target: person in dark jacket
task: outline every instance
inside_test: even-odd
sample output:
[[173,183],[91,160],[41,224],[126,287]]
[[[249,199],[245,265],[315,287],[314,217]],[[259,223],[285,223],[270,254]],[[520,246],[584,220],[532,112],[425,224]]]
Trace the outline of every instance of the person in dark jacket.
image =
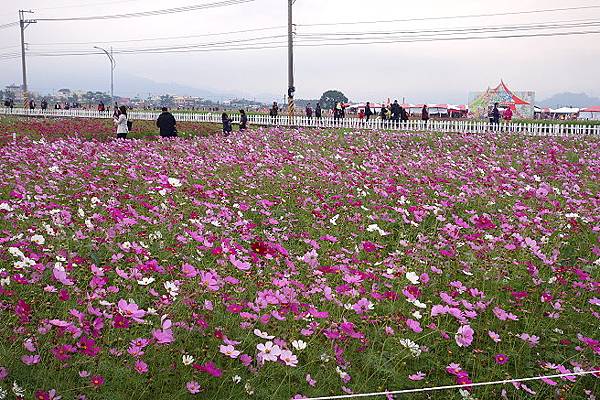
[[402,114],[402,109],[397,100],[396,99],[392,105],[390,110],[392,114],[392,120],[395,124],[397,127],[400,120],[400,118]]
[[492,112],[492,123],[498,125],[499,125],[500,117],[500,112],[498,108],[499,103],[495,103]]
[[174,117],[168,110],[166,107],[162,107],[162,112],[158,118],[156,122],[156,126],[160,129],[160,136],[164,138],[177,137],[176,121]]
[[313,110],[310,104],[311,103],[308,103],[305,109],[305,112],[306,116],[310,122],[312,120],[313,112]]
[[227,113],[223,112],[222,114],[223,132],[225,136],[229,136],[231,134],[233,130],[232,125],[232,121],[229,117]]
[[242,109],[238,111],[240,111],[240,131],[243,131],[248,129],[248,118],[246,112]]
[[370,102],[368,102],[366,103],[365,112],[366,119],[367,123],[369,121],[371,116],[373,115],[373,111],[372,111],[370,106]]
[[421,118],[425,123],[426,125],[429,118],[429,113],[426,105],[424,104],[422,109],[422,113]]
[[46,110],[48,105],[47,101],[45,99],[41,101],[41,108],[42,110]]
[[322,117],[322,111],[320,103],[317,103],[316,107],[315,108],[315,116],[318,120],[319,119]]
[[382,104],[382,106],[379,115],[381,119],[381,120],[385,121],[386,120],[387,110],[386,106]]
[[409,115],[407,109],[401,106],[400,108],[401,114],[401,121],[403,122],[407,122],[409,119]]

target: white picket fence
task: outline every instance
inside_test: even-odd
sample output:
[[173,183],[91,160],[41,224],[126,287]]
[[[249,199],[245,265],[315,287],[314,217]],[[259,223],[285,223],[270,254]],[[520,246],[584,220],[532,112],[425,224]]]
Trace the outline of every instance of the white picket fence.
[[[393,121],[376,119],[366,121],[355,118],[347,118],[336,120],[330,117],[318,118],[309,118],[301,116],[288,117],[284,116],[273,117],[266,115],[247,115],[250,125],[293,127],[320,128],[335,128],[409,131],[420,132],[425,131],[455,133],[515,133],[539,136],[572,136],[591,135],[600,136],[600,125],[556,124],[510,123],[502,122],[498,125],[487,122],[470,120],[431,120],[426,123],[420,120],[411,120],[397,124]],[[14,108],[0,108],[0,115],[11,115],[35,117],[59,117],[112,119],[112,111],[101,112],[94,110],[50,110]],[[213,123],[221,124],[221,113],[198,113],[188,112],[182,113],[174,112],[175,119],[182,122]],[[131,111],[128,116],[132,120],[156,120],[161,113],[148,111]],[[240,114],[229,114],[235,124],[240,122]]]

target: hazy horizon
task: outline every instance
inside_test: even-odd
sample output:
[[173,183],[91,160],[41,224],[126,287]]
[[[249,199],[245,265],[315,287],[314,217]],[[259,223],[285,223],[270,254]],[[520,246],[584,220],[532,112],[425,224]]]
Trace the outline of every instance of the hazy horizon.
[[[350,99],[379,101],[389,98],[405,98],[407,102],[437,102],[466,103],[469,93],[496,86],[502,78],[514,91],[535,91],[539,100],[564,92],[584,93],[600,97],[600,79],[596,73],[600,64],[600,47],[596,45],[599,34],[575,36],[399,43],[322,47],[301,47],[311,38],[301,38],[295,50],[295,75],[298,98],[313,99],[329,88],[342,90]],[[138,77],[161,83],[170,83],[217,92],[246,94],[281,99],[287,88],[287,50],[285,46],[287,1],[258,0],[233,6],[153,17],[79,22],[42,21],[27,28],[26,37],[30,53],[91,52],[95,44],[120,50],[226,41],[262,37],[257,43],[281,43],[284,47],[271,49],[163,54],[118,54],[115,81],[115,94],[125,85],[123,80]],[[457,4],[434,0],[424,4],[393,6],[383,12],[379,3],[367,8],[362,1],[297,0],[294,7],[298,35],[342,33],[348,35],[355,33],[424,30],[580,21],[588,21],[600,15],[600,8],[547,13],[445,20],[412,21],[359,25],[305,26],[318,23],[402,19],[509,12],[566,7],[561,1],[506,0],[497,9],[476,0],[465,0]],[[83,56],[28,57],[28,78],[30,90],[53,91],[62,87],[108,91],[108,61],[105,56],[99,54]],[[18,8],[35,10],[34,18],[47,18],[119,14],[201,4],[208,1],[177,0],[167,3],[154,0],[90,1],[58,0],[50,4],[42,0],[8,0],[0,13],[0,25],[16,21]],[[21,83],[21,59],[0,59],[0,75],[3,84]],[[0,54],[6,55],[19,54],[19,27],[0,30],[4,38]],[[146,41],[140,39],[214,34],[225,32],[275,27],[281,28],[225,35]],[[568,7],[598,5],[593,1],[580,0]]]

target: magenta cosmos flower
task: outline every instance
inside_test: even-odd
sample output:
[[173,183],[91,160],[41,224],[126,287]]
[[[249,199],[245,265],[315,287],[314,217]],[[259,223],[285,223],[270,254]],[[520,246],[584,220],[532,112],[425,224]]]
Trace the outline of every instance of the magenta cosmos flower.
[[509,359],[507,355],[503,354],[498,354],[495,356],[495,360],[498,365],[503,365],[507,363]]

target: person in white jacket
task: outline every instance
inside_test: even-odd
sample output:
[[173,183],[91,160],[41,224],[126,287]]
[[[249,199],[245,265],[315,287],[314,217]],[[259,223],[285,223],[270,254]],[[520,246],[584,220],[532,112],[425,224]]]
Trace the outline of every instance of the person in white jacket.
[[128,132],[129,134],[128,125],[127,110],[125,106],[120,106],[118,110],[118,117],[114,117],[114,124],[117,129],[117,138],[122,139],[126,139]]

